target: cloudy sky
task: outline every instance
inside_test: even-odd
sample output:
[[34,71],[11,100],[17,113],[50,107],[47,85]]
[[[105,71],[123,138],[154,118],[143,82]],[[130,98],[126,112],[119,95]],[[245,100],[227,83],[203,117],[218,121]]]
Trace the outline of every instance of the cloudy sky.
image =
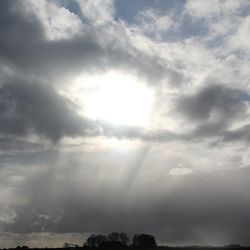
[[237,243],[250,245],[250,147],[250,42],[250,1],[226,0],[193,1],[177,0],[47,0],[36,1],[28,0],[13,1],[1,0],[0,5],[0,231],[1,248],[25,244],[32,246],[61,246],[66,241],[81,244],[90,233],[106,233],[114,231],[124,231],[131,235],[135,233],[149,233],[154,235],[158,242],[171,245],[198,244],[220,244]]

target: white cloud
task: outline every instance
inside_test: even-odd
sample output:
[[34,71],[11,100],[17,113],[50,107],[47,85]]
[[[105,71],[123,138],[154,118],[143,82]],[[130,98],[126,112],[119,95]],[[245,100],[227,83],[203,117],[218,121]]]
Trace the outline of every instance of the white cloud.
[[186,6],[186,11],[193,17],[199,19],[203,19],[203,18],[207,19],[216,18],[222,16],[224,16],[236,14],[236,15],[250,5],[249,1],[245,0],[240,1],[236,0],[213,0],[209,1],[195,0],[188,0]]
[[163,15],[161,14],[157,11],[153,9],[147,9],[142,11],[137,14],[136,18],[138,25],[138,29],[144,33],[145,34],[158,40],[161,40],[166,32],[170,29],[173,28],[174,23],[169,12],[169,15]]
[[211,17],[215,15],[219,15],[220,13],[220,7],[218,3],[218,0],[207,1],[195,0],[189,0],[191,1],[187,1],[186,8],[187,11],[190,15],[191,16],[198,19]]
[[177,176],[181,176],[186,175],[193,173],[193,170],[189,168],[183,167],[177,167],[175,168],[171,168],[168,173],[171,175]]
[[113,21],[114,13],[114,0],[94,0],[96,1],[88,0],[84,1],[80,0],[76,1],[78,2],[81,8],[81,10],[85,17],[87,17],[91,22],[92,23],[98,26],[99,25],[103,25],[109,22]]
[[231,37],[230,42],[233,47],[233,48],[245,50],[246,49],[249,53],[250,45],[249,41],[250,33],[250,18],[249,16],[247,17],[242,19],[241,23],[240,23],[238,28],[234,35]]
[[40,19],[41,23],[44,27],[46,35],[48,40],[57,40],[70,39],[82,33],[84,28],[84,26],[79,17],[65,8],[61,7],[57,4],[52,2],[44,1],[35,1],[25,0],[23,3],[25,9],[30,13],[35,13],[38,18]]

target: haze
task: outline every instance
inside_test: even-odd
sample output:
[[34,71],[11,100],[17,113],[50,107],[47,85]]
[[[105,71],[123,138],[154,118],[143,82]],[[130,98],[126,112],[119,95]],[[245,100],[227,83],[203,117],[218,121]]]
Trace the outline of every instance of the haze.
[[126,232],[129,236],[138,233],[154,234],[158,244],[181,245],[222,245],[232,243],[250,245],[250,151],[249,147],[250,139],[250,1],[227,0],[173,0],[85,0],[43,0],[39,1],[25,0],[10,1],[0,0],[0,233],[1,247],[14,247],[18,245],[60,247],[67,241],[81,245],[90,233]]

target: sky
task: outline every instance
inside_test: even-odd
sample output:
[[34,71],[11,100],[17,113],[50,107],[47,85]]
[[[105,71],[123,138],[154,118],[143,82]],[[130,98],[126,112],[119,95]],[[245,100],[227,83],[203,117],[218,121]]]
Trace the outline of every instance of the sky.
[[43,0],[39,1],[25,0],[8,1],[0,0],[0,237],[1,247],[14,247],[18,245],[41,246],[62,246],[65,241],[82,245],[87,236],[92,233],[126,232],[131,236],[136,233],[148,233],[154,235],[158,244],[177,245],[221,245],[235,243],[250,245],[250,148],[250,42],[250,1],[246,0],[172,0]]

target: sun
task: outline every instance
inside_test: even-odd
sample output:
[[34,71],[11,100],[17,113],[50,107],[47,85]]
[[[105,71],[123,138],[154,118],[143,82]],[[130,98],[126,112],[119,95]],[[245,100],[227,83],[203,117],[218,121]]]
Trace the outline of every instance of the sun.
[[87,92],[86,89],[83,98],[84,115],[95,120],[100,119],[115,125],[142,126],[147,127],[150,120],[150,114],[153,106],[154,98],[154,91],[144,83],[140,82],[137,78],[131,75],[119,72],[112,71],[100,76],[94,76],[86,80],[89,87]]

